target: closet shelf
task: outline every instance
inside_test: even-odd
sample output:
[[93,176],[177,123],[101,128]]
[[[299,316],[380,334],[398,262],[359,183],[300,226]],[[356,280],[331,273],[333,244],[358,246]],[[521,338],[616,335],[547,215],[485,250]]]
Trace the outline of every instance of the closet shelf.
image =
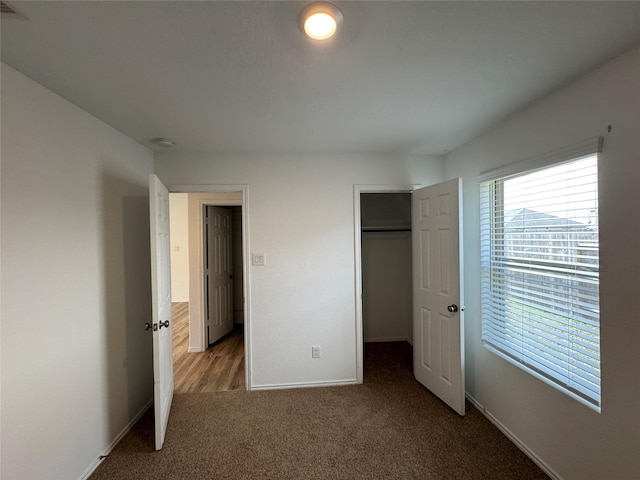
[[409,226],[370,226],[366,227],[361,227],[361,232],[410,232],[412,228]]

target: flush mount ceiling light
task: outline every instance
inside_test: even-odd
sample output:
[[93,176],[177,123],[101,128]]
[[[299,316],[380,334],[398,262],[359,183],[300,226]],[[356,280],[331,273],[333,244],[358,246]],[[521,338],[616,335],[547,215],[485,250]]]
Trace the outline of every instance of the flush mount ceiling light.
[[340,26],[343,20],[343,14],[336,6],[328,2],[321,1],[312,3],[303,8],[298,17],[298,22],[300,30],[313,39],[318,40],[324,40],[332,37]]
[[162,137],[160,137],[152,140],[153,143],[158,146],[164,148],[171,148],[175,146],[175,142],[173,140],[166,138]]

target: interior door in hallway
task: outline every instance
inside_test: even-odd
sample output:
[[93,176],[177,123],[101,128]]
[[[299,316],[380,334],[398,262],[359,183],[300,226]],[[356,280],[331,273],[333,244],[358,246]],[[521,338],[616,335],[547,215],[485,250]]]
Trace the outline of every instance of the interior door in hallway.
[[462,267],[460,243],[461,232],[461,179],[456,179],[414,191],[412,196],[413,292],[414,373],[416,379],[462,416],[465,412],[464,350],[463,321]]
[[155,445],[156,450],[160,450],[164,442],[173,395],[173,363],[172,352],[171,295],[169,225],[169,194],[166,188],[155,175],[151,174],[149,178],[150,216],[151,273],[152,277],[152,311],[154,391]]
[[205,286],[205,311],[208,335],[208,345],[212,344],[233,330],[233,285],[231,227],[232,215],[230,209],[206,205],[204,215],[205,252],[204,256]]

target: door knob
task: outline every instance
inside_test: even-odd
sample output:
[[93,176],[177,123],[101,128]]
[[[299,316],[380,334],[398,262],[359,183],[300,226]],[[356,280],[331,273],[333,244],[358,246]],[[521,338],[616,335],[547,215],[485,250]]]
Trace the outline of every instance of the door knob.
[[454,304],[447,306],[447,310],[451,313],[454,313],[458,311],[458,306]]
[[150,330],[152,328],[152,324],[147,322],[147,323],[144,324],[144,329],[146,330]]
[[169,320],[167,320],[164,322],[160,321],[159,324],[159,329],[161,329],[163,327],[168,328],[170,323]]

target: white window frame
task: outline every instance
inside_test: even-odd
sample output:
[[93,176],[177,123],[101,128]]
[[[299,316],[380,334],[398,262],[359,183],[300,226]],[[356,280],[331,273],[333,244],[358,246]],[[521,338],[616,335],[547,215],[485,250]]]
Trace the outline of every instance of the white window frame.
[[[492,290],[493,286],[491,278],[491,249],[489,245],[496,240],[501,241],[497,234],[493,237],[493,223],[500,214],[504,216],[504,210],[502,204],[503,195],[501,190],[504,180],[517,175],[521,175],[580,159],[589,156],[596,155],[602,151],[603,141],[602,137],[595,137],[565,148],[486,172],[478,176],[484,201],[481,198],[481,209],[488,206],[489,210],[481,214],[481,236],[482,306],[482,343],[485,348],[544,382],[593,409],[597,412],[601,412],[601,393],[588,395],[565,384],[557,377],[534,366],[529,365],[526,361],[509,351],[508,345],[500,345],[500,341],[491,337],[491,322],[495,322],[495,315],[487,313],[492,302],[496,298]],[[600,383],[600,370],[597,377]]]

